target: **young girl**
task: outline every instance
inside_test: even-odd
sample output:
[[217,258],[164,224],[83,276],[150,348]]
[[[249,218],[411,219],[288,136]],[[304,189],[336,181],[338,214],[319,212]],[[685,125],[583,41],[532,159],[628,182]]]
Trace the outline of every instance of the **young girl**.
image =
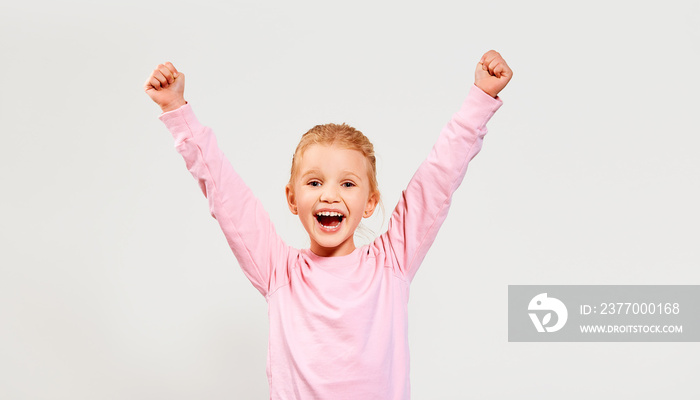
[[407,316],[409,285],[447,214],[452,195],[462,180],[469,162],[480,150],[488,121],[501,104],[498,94],[510,80],[512,72],[498,52],[488,51],[476,67],[475,82],[462,106],[445,127],[430,154],[412,178],[390,218],[388,230],[369,244],[357,249],[352,237],[361,220],[372,215],[379,200],[373,146],[362,133],[346,125],[319,125],[304,134],[294,154],[290,179],[285,191],[290,211],[299,217],[310,238],[310,248],[301,250],[287,246],[276,233],[267,214],[217,146],[213,132],[200,124],[183,96],[185,76],[170,63],[158,65],[145,84],[145,91],[162,109],[161,119],[174,137],[176,146],[209,202],[211,214],[218,222],[244,273],[266,299],[269,311],[269,342],[267,368],[271,399],[410,399]]

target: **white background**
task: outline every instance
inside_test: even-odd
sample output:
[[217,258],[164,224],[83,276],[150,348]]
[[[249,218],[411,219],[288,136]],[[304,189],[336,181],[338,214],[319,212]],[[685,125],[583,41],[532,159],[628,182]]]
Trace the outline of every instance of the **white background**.
[[[516,73],[501,97],[505,104],[490,123],[483,150],[472,163],[447,220],[412,285],[410,305],[411,381],[414,399],[699,398],[700,343],[508,343],[507,338],[507,284],[700,284],[700,175],[698,113],[700,86],[700,3],[696,1],[558,1],[306,2],[212,1],[188,2],[124,1],[107,6],[91,1],[3,2],[0,8],[0,98],[2,195],[0,203],[0,399],[266,399],[267,304],[241,272],[202,195],[158,117],[160,110],[143,92],[142,85],[156,64],[170,60],[187,75],[186,97],[202,122],[214,128],[223,150],[266,207],[283,238],[291,245],[305,247],[309,241],[298,219],[288,212],[283,195],[292,153],[301,134],[318,123],[348,122],[372,138],[379,156],[379,181],[388,217],[400,193],[467,92],[479,57],[491,47],[500,51]],[[381,214],[369,224],[380,231]]]

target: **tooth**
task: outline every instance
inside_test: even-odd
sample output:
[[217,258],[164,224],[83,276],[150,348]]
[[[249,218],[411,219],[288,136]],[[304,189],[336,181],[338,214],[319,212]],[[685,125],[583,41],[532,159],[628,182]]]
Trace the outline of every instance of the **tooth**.
[[339,212],[321,211],[323,212],[319,212],[315,215],[322,216],[328,216],[343,217],[343,214]]

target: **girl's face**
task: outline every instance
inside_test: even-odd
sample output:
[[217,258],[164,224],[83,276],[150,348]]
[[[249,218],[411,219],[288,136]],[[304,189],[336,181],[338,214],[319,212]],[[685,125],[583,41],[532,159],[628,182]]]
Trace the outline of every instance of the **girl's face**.
[[362,218],[371,216],[378,202],[377,193],[370,193],[370,183],[366,159],[361,152],[333,145],[311,145],[303,153],[293,186],[287,185],[286,192],[289,207],[291,212],[299,217],[310,237],[312,253],[321,256],[340,256],[352,253],[355,249],[353,235]]

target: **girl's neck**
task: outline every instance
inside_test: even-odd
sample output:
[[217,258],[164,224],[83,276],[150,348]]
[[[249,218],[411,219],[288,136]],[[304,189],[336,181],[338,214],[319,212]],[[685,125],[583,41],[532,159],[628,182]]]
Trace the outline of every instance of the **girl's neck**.
[[330,248],[321,246],[317,243],[312,243],[310,247],[311,252],[318,256],[323,257],[336,257],[345,256],[351,254],[356,248],[353,241],[349,241],[344,243],[339,246]]

